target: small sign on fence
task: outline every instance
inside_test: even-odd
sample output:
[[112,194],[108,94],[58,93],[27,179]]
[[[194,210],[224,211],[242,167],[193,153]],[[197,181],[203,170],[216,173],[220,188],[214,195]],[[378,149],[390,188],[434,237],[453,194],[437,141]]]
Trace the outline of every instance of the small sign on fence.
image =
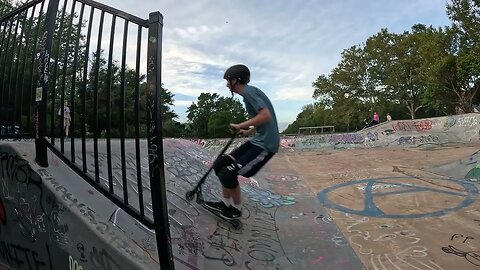
[[44,88],[40,87],[37,87],[36,90],[36,99],[34,99],[38,102],[42,100],[42,89]]

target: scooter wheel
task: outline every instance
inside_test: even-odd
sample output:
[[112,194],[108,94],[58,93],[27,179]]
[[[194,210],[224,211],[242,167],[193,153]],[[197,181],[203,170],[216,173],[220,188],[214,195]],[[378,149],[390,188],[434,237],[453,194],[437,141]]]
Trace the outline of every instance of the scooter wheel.
[[193,199],[195,195],[195,192],[193,191],[188,191],[185,196],[188,201],[194,200]]

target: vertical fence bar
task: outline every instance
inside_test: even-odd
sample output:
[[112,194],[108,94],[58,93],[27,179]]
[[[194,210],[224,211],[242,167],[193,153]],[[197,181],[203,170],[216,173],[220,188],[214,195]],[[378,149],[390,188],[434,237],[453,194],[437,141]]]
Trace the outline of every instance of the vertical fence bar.
[[[64,24],[67,2],[67,0],[64,0],[62,10],[62,14],[60,20],[60,25],[58,31],[57,29],[57,34],[56,55],[54,63],[53,79],[52,90],[51,105],[54,111],[56,111],[56,107],[57,91],[56,92],[57,86],[57,76],[59,59],[61,56],[60,52],[61,48],[60,46],[62,42]],[[60,121],[59,126],[61,126],[60,136],[61,140],[61,152],[63,155],[63,118],[63,109],[62,111],[63,104],[59,104],[61,110]],[[54,132],[56,123],[55,118],[56,114],[51,114],[51,133],[52,131],[51,144],[54,145],[55,143],[55,139]]]
[[26,68],[27,58],[28,53],[29,55],[30,40],[32,32],[33,24],[33,20],[35,16],[35,12],[38,5],[34,5],[33,8],[28,24],[28,27],[25,40],[25,51],[23,57],[23,64],[21,68],[20,79],[21,77],[20,99],[20,123],[19,125],[21,130],[23,130],[24,124],[22,120],[23,113],[24,111],[23,106],[25,102],[24,101],[24,97],[25,87],[24,89],[26,79],[24,77]]
[[[3,25],[2,30],[0,44],[0,67],[4,66],[4,62],[2,61],[2,57],[4,49],[4,44],[6,32],[6,30],[8,27],[8,20],[6,20],[0,23],[0,26]],[[1,67],[0,69],[0,86],[2,83],[3,78],[1,75]],[[3,94],[3,90],[4,89],[0,88],[0,98],[1,98]],[[3,100],[4,99],[0,100],[0,105],[2,109],[3,107]],[[0,115],[0,125],[2,122],[1,116]],[[1,109],[0,109],[0,113],[2,113]],[[1,131],[0,129],[0,133],[1,135]]]
[[36,154],[36,161],[39,166],[46,167],[48,166],[47,151],[47,141],[45,140],[46,130],[46,118],[47,116],[46,111],[48,79],[50,56],[53,34],[53,30],[55,26],[56,13],[58,9],[59,0],[50,0],[46,16],[44,32],[42,40],[42,45],[41,59],[39,62],[40,71],[39,80],[36,97],[37,106],[36,119],[36,134],[35,138]]
[[[10,19],[10,25],[8,29],[8,31],[6,43],[3,60],[3,67],[0,67],[1,71],[0,72],[1,76],[0,87],[0,123],[3,124],[6,122],[6,116],[8,111],[7,108],[8,108],[5,104],[6,99],[4,97],[6,90],[5,84],[7,81],[6,77],[7,63],[7,58],[9,50],[10,43],[10,39],[13,25],[14,24],[13,15]],[[0,125],[0,133],[2,127]]]
[[[71,11],[67,27],[67,35],[65,39],[64,51],[63,68],[62,76],[61,93],[61,100],[60,104],[61,112],[61,117],[60,121],[62,122],[61,151],[64,154],[64,136],[63,136],[65,128],[65,123],[64,119],[65,115],[65,101],[66,81],[68,65],[68,57],[70,50],[70,38],[73,26],[72,26],[75,9],[76,1],[74,0],[72,4]],[[52,114],[53,116],[56,109],[52,108]],[[66,9],[66,6],[63,8]]]
[[148,136],[147,134],[148,146],[149,172],[152,198],[152,203],[154,222],[154,227],[156,234],[157,247],[161,269],[174,269],[174,266],[169,227],[169,221],[167,208],[166,187],[164,169],[161,112],[161,57],[163,17],[160,12],[156,12],[149,15],[147,70],[147,85],[148,89],[147,100],[147,108],[148,112],[147,121]]
[[140,123],[140,117],[139,113],[140,109],[139,105],[140,95],[140,67],[142,32],[143,27],[139,25],[138,27],[137,42],[136,66],[135,83],[135,102],[134,106],[135,116],[134,120],[135,124],[135,139],[136,159],[137,181],[138,195],[140,211],[140,215],[144,216],[143,186],[142,182],[141,167],[140,144],[140,131],[139,127]]
[[1,29],[0,42],[0,52],[3,52],[3,48],[5,37],[5,33],[7,28],[8,22],[7,20],[0,22],[0,26],[2,30]]
[[[67,35],[65,39],[65,47],[62,49],[65,51],[63,55],[63,65],[62,80],[61,97],[60,108],[62,108],[62,119],[59,120],[63,123],[65,111],[64,109],[65,103],[65,95],[67,79],[68,59],[68,55],[70,51],[70,36],[72,33],[73,23],[73,19],[75,11],[75,6],[77,3],[77,1],[73,0],[72,7],[70,11],[70,17],[68,21],[67,30]],[[64,145],[63,136],[61,137],[62,141],[61,144],[62,150],[62,154]],[[52,114],[55,114],[55,110],[56,109],[52,108]],[[65,125],[62,130],[62,135],[65,128]],[[67,8],[66,6],[65,9]]]
[[101,46],[103,26],[104,21],[105,11],[102,11],[101,13],[99,29],[98,34],[96,56],[95,69],[94,74],[95,78],[93,87],[94,105],[94,156],[95,176],[95,180],[98,184],[100,179],[99,170],[98,147],[99,130],[98,107],[98,92],[99,78],[99,74],[101,55]]
[[121,136],[120,140],[121,148],[121,163],[122,175],[123,189],[124,203],[128,205],[128,187],[126,171],[125,148],[125,88],[125,80],[126,58],[126,54],[128,34],[128,20],[125,20],[124,28],[123,43],[122,56],[121,67],[121,71],[120,78],[121,76],[120,95],[120,101],[121,125],[120,130]]
[[[116,15],[113,15],[112,19],[111,28],[110,39],[108,60],[107,73],[107,83],[106,87],[107,95],[107,102],[108,102],[106,110],[107,118],[106,143],[107,151],[107,156],[110,157],[111,155],[111,133],[112,123],[111,119],[112,101],[112,73],[113,55],[114,43],[116,20]],[[107,158],[107,174],[109,186],[109,191],[112,195],[114,193],[113,184],[112,166],[112,162],[111,158]]]
[[86,4],[82,3],[80,13],[79,20],[77,25],[77,29],[74,55],[72,84],[70,95],[70,107],[71,125],[70,123],[71,129],[71,160],[74,164],[75,162],[75,111],[76,109],[75,98],[77,78],[77,68],[78,55],[80,43],[81,35],[81,31],[83,23],[83,20],[85,5]]
[[[21,60],[21,56],[23,44],[23,39],[25,32],[26,25],[26,21],[28,16],[28,8],[24,12],[24,16],[21,24],[20,39],[18,42],[18,46],[16,54],[16,67],[14,68],[15,74],[12,79],[10,83],[10,87],[13,92],[13,102],[10,102],[11,105],[13,103],[12,119],[13,119],[12,125],[13,123],[13,133],[17,133],[16,127],[19,122],[17,111],[17,104],[18,100],[17,98],[18,94],[19,78],[20,71],[19,69]],[[12,84],[12,80],[15,84],[13,88]],[[27,52],[23,52],[24,54]]]
[[9,20],[6,20],[0,23],[3,25],[1,36],[0,49],[0,135],[3,133],[2,128],[3,122],[2,118],[3,110],[3,88],[1,88],[2,82],[3,84],[3,76],[1,76],[1,67],[5,65],[5,63],[2,59],[4,48],[6,52],[6,50],[4,46],[6,31],[8,27]]
[[87,168],[86,145],[86,94],[88,75],[88,64],[90,45],[92,26],[93,19],[94,13],[94,9],[95,8],[91,7],[89,19],[89,23],[87,33],[87,39],[85,47],[84,63],[83,72],[83,80],[81,92],[82,112],[82,126],[81,130],[82,136],[82,158],[83,162],[82,166],[82,170],[85,174],[87,172]]
[[[35,36],[37,40],[34,44],[32,51],[31,65],[30,72],[31,77],[30,78],[29,96],[30,96],[28,101],[27,126],[31,126],[31,120],[33,117],[32,110],[33,106],[35,103],[34,95],[35,91],[34,91],[36,83],[37,83],[35,79],[34,73],[35,71],[35,65],[37,50],[40,50],[39,45],[40,45],[38,41],[39,39],[40,31],[42,22],[43,12],[45,1],[42,1],[41,7],[36,28],[35,32]],[[40,59],[37,60],[40,61]],[[38,76],[40,75],[39,73]]]
[[[9,73],[7,83],[8,87],[8,91],[4,83],[4,89],[7,90],[7,97],[6,102],[7,100],[6,106],[7,112],[6,116],[7,122],[6,120],[7,126],[7,134],[12,134],[12,130],[11,129],[13,125],[14,127],[14,119],[10,119],[11,113],[10,111],[13,109],[11,101],[12,83],[15,77],[14,72],[14,63],[16,62],[15,58],[16,54],[15,51],[17,44],[18,29],[20,24],[20,15],[19,13],[16,17],[16,21],[12,46],[10,61]],[[18,47],[22,46],[18,43]]]

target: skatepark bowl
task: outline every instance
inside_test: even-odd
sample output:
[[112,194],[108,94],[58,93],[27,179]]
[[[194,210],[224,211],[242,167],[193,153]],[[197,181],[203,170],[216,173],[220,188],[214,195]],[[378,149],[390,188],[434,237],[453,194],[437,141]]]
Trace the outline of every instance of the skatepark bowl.
[[[204,140],[167,138],[163,140],[163,146],[169,226],[175,269],[335,269],[480,269],[480,214],[478,198],[478,182],[480,178],[479,149],[479,113],[444,117],[386,122],[354,133],[281,137],[281,151],[253,178],[240,177],[243,213],[241,220],[244,225],[239,231],[204,210],[196,202],[185,200],[185,193],[192,189],[209,167],[228,139]],[[39,167],[34,161],[34,142],[27,140],[2,140],[0,146],[0,269],[119,269],[160,269],[155,234],[91,187],[55,154],[48,149],[48,168]],[[118,142],[112,139],[111,163],[114,194],[121,194],[126,186],[133,208],[140,189],[133,180],[139,174],[147,178],[149,172],[146,141],[141,141],[141,166],[135,166],[134,141],[125,140],[125,163],[128,169],[122,173],[122,158]],[[206,200],[220,199],[220,184],[215,175],[211,173],[201,189]],[[100,184],[108,187],[107,160],[105,141],[98,140]],[[73,153],[80,165],[85,161],[89,173],[94,172],[93,143],[87,140],[87,155]],[[146,217],[152,216],[149,181],[143,181]],[[65,141],[65,155],[70,156],[71,142],[80,144],[80,140]],[[235,147],[243,142],[240,138],[230,147]]]

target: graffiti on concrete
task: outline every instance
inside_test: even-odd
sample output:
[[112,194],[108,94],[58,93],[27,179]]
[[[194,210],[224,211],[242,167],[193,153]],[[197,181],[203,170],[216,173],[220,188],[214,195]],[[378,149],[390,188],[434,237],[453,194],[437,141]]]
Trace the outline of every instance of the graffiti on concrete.
[[[428,186],[423,186],[414,182],[409,184],[408,179],[414,179],[409,177],[392,177],[388,178],[367,179],[356,181],[342,183],[334,186],[329,187],[321,191],[318,195],[320,202],[326,207],[334,209],[343,212],[362,216],[388,218],[418,218],[442,216],[448,213],[462,209],[468,206],[474,202],[478,194],[478,190],[475,185],[464,181],[457,181],[445,178],[435,178],[436,182],[443,181],[449,184],[458,187],[455,191],[448,189],[433,188]],[[463,199],[460,203],[452,207],[445,207],[444,209],[433,211],[426,211],[422,213],[409,214],[399,213],[390,213],[376,205],[377,198],[387,198],[390,196],[397,196],[402,195],[406,196],[420,193],[435,193],[440,195],[451,196],[456,198]],[[358,185],[365,185],[363,199],[364,208],[359,210],[350,208],[335,201],[328,196],[337,190],[349,186],[356,186]],[[375,188],[378,186],[393,185],[388,188]]]
[[365,141],[365,137],[360,134],[353,133],[347,134],[349,133],[345,134],[335,134],[329,135],[329,143],[333,145],[344,144],[360,144],[364,142]]
[[71,256],[69,256],[69,270],[83,270],[83,268],[79,262]]
[[[42,180],[40,176],[33,171],[26,160],[17,155],[13,155],[7,152],[0,152],[0,176],[2,187],[1,191],[4,198],[7,198],[15,204],[15,207],[8,213],[3,205],[3,216],[5,220],[9,214],[10,219],[17,227],[22,234],[24,238],[30,242],[35,242],[37,235],[37,225],[38,217],[46,213],[42,198],[43,198]],[[41,211],[37,212],[38,206],[40,206]],[[50,215],[46,215],[46,219],[50,219]]]
[[281,138],[280,145],[283,148],[291,148],[295,147],[295,139],[291,137],[287,137],[289,138]]
[[480,266],[480,251],[465,251],[458,248],[452,245],[449,245],[445,247],[442,247],[442,251],[448,254],[451,254],[463,258],[472,265],[476,266]]
[[112,255],[111,255],[104,249],[103,248],[100,252],[96,247],[93,247],[91,252],[90,253],[90,259],[92,263],[92,264],[96,269],[113,270],[118,269],[122,269],[121,265],[118,264],[115,260]]
[[242,186],[242,191],[245,192],[250,200],[256,202],[261,206],[267,208],[277,207],[289,205],[292,205],[296,203],[294,196],[287,196],[273,193],[269,190],[262,189],[258,188],[254,188],[249,186]]
[[[418,147],[427,144],[456,143],[462,143],[476,141],[480,140],[480,126],[478,125],[480,116],[477,114],[467,114],[469,115],[439,117],[430,119],[393,121],[390,123],[386,123],[353,133],[322,134],[308,135],[283,136],[280,140],[280,151],[284,152],[307,151],[329,149],[368,148],[382,146]],[[214,151],[219,151],[226,143],[228,139],[198,139],[192,141],[205,148]]]
[[439,143],[439,136],[434,134],[429,134],[431,135],[423,136],[404,136],[399,138],[398,140],[398,144],[401,145],[410,145],[429,144],[435,144]]
[[457,126],[464,127],[473,127],[478,125],[478,120],[476,117],[470,116],[466,116],[462,117],[459,117],[456,122]]
[[450,238],[449,244],[441,248],[444,253],[454,255],[463,258],[467,262],[472,265],[476,266],[480,266],[480,251],[471,250],[469,242],[470,242],[476,238],[470,235],[466,235],[459,233],[454,233]]
[[[275,218],[275,214],[264,210],[256,206],[247,209],[254,220],[252,225],[252,229],[242,234],[247,234],[247,239],[240,242],[240,232],[235,231],[221,223],[217,223],[217,228],[209,238],[209,248],[205,249],[203,254],[206,258],[221,263],[224,267],[245,266],[246,269],[263,269],[267,266],[277,269],[280,265],[276,262],[281,257],[285,258],[293,265],[286,255],[279,238]],[[247,256],[240,256],[245,252]]]
[[415,131],[420,132],[427,131],[432,129],[432,121],[428,119],[424,119],[426,120],[412,121],[399,121],[397,122],[398,123],[392,124],[392,129],[395,131],[400,131],[404,132]]
[[48,243],[45,243],[45,248],[41,250],[35,250],[30,247],[12,243],[0,240],[0,257],[11,267],[15,269],[23,269],[27,267],[30,269],[51,269],[52,263],[51,255]]
[[451,238],[449,239],[452,241],[454,241],[455,238],[455,241],[459,240],[462,242],[460,243],[465,243],[469,241],[470,240],[474,240],[475,238],[471,236],[467,235],[468,236],[464,236],[463,234],[453,234]]
[[[280,207],[284,207],[296,203],[294,196],[282,195],[260,188],[261,177],[255,180],[240,179],[244,199],[242,203],[243,209],[242,221],[245,225],[243,231],[238,231],[218,220],[212,223],[200,224],[205,219],[199,216],[210,215],[194,202],[187,201],[184,197],[186,192],[192,188],[208,169],[216,155],[204,148],[179,145],[177,140],[165,140],[165,169],[168,174],[168,187],[169,216],[171,223],[172,243],[176,261],[190,269],[201,269],[202,258],[206,258],[210,267],[223,269],[243,267],[241,269],[263,269],[283,265],[281,261],[287,258],[279,237],[275,217],[275,211]],[[213,172],[202,187],[202,193],[206,200],[218,200],[221,196],[221,184]],[[200,226],[208,226],[209,232],[207,237],[200,235],[197,231]],[[280,181],[281,177],[271,177],[271,180],[276,179]],[[199,142],[190,142],[194,145]]]
[[[131,256],[136,259],[142,260],[141,256],[133,250],[129,243],[117,236],[115,230],[112,225],[97,219],[94,211],[85,204],[80,202],[76,197],[72,195],[66,187],[60,184],[57,180],[50,176],[48,172],[44,169],[40,169],[41,174],[45,176],[44,179],[50,182],[56,191],[60,193],[59,197],[64,201],[62,202],[71,209],[74,208],[78,210],[82,216],[84,216],[91,224],[95,225],[95,230],[100,234],[111,238],[111,242],[114,246],[114,247],[124,251]],[[67,241],[66,229],[67,227],[59,225],[55,220],[50,225],[50,231],[53,231],[54,239]],[[52,208],[52,214],[56,214],[55,208]],[[53,197],[52,200],[56,200]]]
[[14,190],[18,191],[22,187],[26,190],[30,190],[30,188],[35,188],[34,196],[38,196],[38,202],[42,210],[44,209],[42,200],[43,196],[42,184],[42,180],[31,168],[26,160],[17,155],[13,155],[9,153],[5,152],[0,152],[0,167],[1,177],[3,185],[3,196],[8,198],[12,197]]

